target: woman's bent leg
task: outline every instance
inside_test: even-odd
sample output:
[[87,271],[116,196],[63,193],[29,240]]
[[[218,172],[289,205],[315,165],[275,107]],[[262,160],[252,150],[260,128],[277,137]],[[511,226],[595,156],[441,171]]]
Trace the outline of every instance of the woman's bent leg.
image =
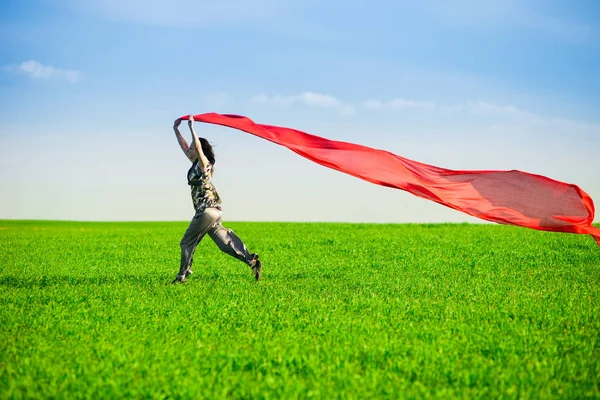
[[182,281],[185,280],[186,272],[190,269],[195,249],[206,233],[213,227],[220,217],[220,211],[216,209],[210,208],[201,212],[197,212],[194,216],[183,237],[180,242],[181,254],[180,269],[176,280]]
[[257,255],[249,253],[249,252],[241,239],[230,229],[224,228],[220,221],[210,229],[208,233],[212,239],[222,251],[251,266]]

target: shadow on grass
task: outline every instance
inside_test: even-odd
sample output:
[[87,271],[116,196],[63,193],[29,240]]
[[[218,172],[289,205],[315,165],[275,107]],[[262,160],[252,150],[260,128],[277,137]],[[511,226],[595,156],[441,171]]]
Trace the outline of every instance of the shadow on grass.
[[[93,277],[57,275],[51,276],[29,277],[4,276],[0,278],[0,287],[15,288],[42,288],[60,286],[99,286],[120,284],[145,286],[152,285],[170,285],[175,276],[155,275],[124,275]],[[202,275],[196,274],[187,281],[201,281],[209,283],[213,283],[223,278],[227,279],[227,276],[215,273]]]

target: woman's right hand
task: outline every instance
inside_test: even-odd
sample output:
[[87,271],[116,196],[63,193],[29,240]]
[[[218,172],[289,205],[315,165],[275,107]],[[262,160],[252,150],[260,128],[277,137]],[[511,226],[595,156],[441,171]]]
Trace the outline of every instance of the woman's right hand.
[[178,128],[181,123],[181,118],[179,118],[175,120],[173,126],[174,129]]

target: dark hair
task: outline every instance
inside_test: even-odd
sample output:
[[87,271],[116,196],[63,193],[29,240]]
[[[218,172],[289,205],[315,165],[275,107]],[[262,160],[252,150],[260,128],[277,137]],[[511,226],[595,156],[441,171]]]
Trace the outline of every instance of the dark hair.
[[204,138],[200,137],[199,139],[201,144],[202,150],[204,154],[210,163],[214,165],[215,163],[215,157],[213,149],[210,143]]

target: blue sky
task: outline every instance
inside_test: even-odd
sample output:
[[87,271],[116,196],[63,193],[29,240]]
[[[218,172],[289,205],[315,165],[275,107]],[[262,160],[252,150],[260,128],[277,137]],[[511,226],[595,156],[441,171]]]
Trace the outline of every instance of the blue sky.
[[[0,218],[30,218],[96,220],[188,220],[193,213],[185,177],[188,161],[179,149],[171,130],[172,120],[183,114],[213,111],[244,114],[258,122],[292,127],[322,136],[374,146],[423,162],[454,169],[520,169],[577,184],[599,202],[600,190],[600,5],[594,1],[500,1],[488,4],[471,0],[435,1],[319,1],[231,0],[215,1],[101,0],[90,2],[72,0],[4,1],[0,10]],[[225,220],[360,221],[375,222],[475,221],[469,217],[400,191],[379,187],[320,167],[266,141],[224,128],[197,126],[198,131],[214,143],[217,154],[215,184],[225,202]]]

